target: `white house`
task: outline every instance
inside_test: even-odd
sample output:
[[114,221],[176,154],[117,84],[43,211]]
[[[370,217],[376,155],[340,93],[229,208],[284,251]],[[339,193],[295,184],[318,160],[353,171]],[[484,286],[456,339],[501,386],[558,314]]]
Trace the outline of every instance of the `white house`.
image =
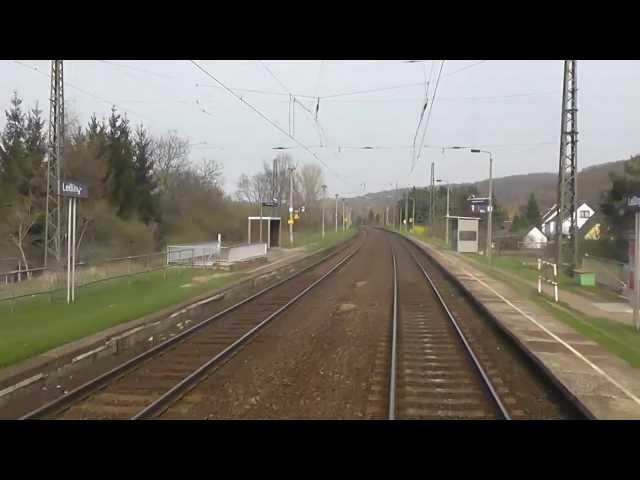
[[[556,226],[558,211],[557,205],[554,205],[542,215],[542,232],[548,237],[553,237],[556,232]],[[577,208],[576,215],[577,213],[576,226],[579,230],[595,212],[585,201]],[[569,235],[570,219],[566,218],[562,223],[562,234]]]
[[523,236],[522,240],[522,244],[524,248],[535,249],[545,248],[548,240],[541,230],[534,226]]

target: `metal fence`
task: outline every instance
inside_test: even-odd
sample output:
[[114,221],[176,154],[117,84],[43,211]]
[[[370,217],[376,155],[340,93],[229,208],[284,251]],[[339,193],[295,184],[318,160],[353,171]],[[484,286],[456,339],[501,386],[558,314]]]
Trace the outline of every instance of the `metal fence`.
[[[167,252],[163,251],[148,254],[113,258],[98,262],[81,261],[76,264],[76,287],[79,288],[103,282],[137,275],[162,270],[166,270],[168,266],[166,259]],[[57,293],[66,289],[66,281],[67,275],[66,268],[55,268],[38,267],[34,268],[0,272],[0,302],[13,301],[41,295],[49,295],[51,299]]]
[[[113,258],[97,262],[80,261],[76,265],[76,289],[102,282],[123,278],[131,278],[136,275],[163,270],[166,279],[167,270],[174,266],[184,266],[205,267],[220,263],[229,263],[240,262],[267,256],[267,245],[263,243],[249,245],[245,244],[220,247],[218,243],[195,245],[169,245],[165,251],[141,255]],[[0,305],[10,301],[12,312],[16,301],[48,294],[50,302],[58,292],[66,291],[67,274],[66,267],[60,268],[35,267],[27,269],[21,268],[0,272]]]
[[243,244],[225,246],[221,246],[217,243],[208,243],[210,244],[186,245],[173,245],[167,246],[167,265],[181,265],[204,266],[210,266],[216,263],[232,263],[246,261],[267,256],[267,243]]
[[166,255],[166,259],[167,265],[182,265],[205,266],[210,266],[214,264],[220,253],[221,248],[218,243],[207,243],[209,244],[187,245],[171,245],[167,246]]

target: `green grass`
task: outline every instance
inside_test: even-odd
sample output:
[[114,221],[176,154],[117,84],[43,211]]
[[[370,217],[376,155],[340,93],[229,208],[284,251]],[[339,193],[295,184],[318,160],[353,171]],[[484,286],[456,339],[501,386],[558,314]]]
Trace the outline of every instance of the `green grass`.
[[[76,304],[66,305],[66,292],[57,292],[51,301],[47,294],[15,301],[13,312],[10,301],[0,302],[0,367],[20,361],[67,343],[93,334],[105,329],[175,305],[206,292],[218,289],[246,275],[241,273],[236,273],[211,277],[212,269],[169,269],[166,280],[162,271],[151,272],[131,277],[130,282],[126,277],[86,286],[76,290]],[[210,277],[198,280],[193,277]]]
[[283,248],[287,249],[305,246],[307,251],[314,251],[330,247],[352,237],[358,232],[355,228],[344,232],[340,230],[337,232],[327,229],[325,232],[325,237],[323,240],[321,232],[294,232],[294,245],[290,247],[288,233],[281,243]]
[[508,284],[521,295],[539,306],[553,317],[569,326],[586,337],[594,341],[610,352],[620,357],[634,367],[640,367],[640,335],[630,326],[599,317],[587,315],[572,308],[564,302],[555,303],[538,294],[536,289],[521,281],[514,281],[513,277],[492,268],[477,261],[478,268],[489,275]]
[[[477,264],[483,265],[487,267],[502,270],[523,280],[537,283],[538,279],[537,261],[534,257],[504,255],[506,256],[494,256],[490,266],[487,259],[484,255],[479,255],[465,252],[464,256]],[[558,277],[559,288],[575,294],[583,296],[593,301],[606,302],[618,302],[622,300],[616,293],[604,288],[599,287],[577,286],[575,279],[567,275],[563,272],[559,272]]]

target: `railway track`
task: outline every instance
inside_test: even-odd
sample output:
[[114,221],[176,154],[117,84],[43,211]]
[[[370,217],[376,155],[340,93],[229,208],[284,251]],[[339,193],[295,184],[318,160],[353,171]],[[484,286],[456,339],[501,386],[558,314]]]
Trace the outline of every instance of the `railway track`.
[[235,354],[262,329],[321,282],[351,259],[360,249],[362,242],[357,240],[345,248],[330,254],[299,272],[211,316],[204,321],[71,391],[65,396],[55,400],[25,415],[20,419],[42,419],[49,418],[72,419],[145,419],[152,418],[164,411],[167,407],[195,386]]
[[477,309],[436,266],[424,252],[407,240],[395,235],[391,240],[394,269],[394,298],[389,382],[388,419],[564,419],[585,418],[578,410],[529,359],[524,353]]

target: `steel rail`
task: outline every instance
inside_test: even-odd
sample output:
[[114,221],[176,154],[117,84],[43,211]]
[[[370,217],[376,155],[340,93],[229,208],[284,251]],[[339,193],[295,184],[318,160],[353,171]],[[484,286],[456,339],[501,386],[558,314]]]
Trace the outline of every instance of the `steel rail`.
[[430,276],[415,256],[413,252],[407,246],[407,251],[421,271],[439,300],[440,304],[447,315],[451,323],[454,327],[467,352],[473,363],[475,368],[478,372],[483,380],[483,384],[492,398],[502,418],[506,420],[511,420],[510,414],[504,405],[490,379],[473,351],[473,350],[462,330]]
[[208,371],[220,364],[230,356],[235,353],[261,330],[279,315],[285,311],[303,297],[315,287],[348,261],[361,249],[358,247],[319,278],[288,302],[259,323],[235,341],[195,370],[172,388],[138,413],[130,419],[135,420],[148,419],[164,411],[169,405],[206,378]]
[[396,412],[396,393],[397,359],[397,327],[398,299],[397,265],[396,257],[392,247],[391,247],[393,266],[393,303],[392,326],[392,337],[391,360],[389,390],[389,404],[388,419],[391,420],[395,420]]
[[308,266],[276,283],[263,289],[231,306],[207,318],[199,323],[151,348],[125,362],[71,390],[68,394],[51,401],[19,418],[21,420],[41,419],[51,415],[65,410],[73,404],[86,398],[92,394],[139,367],[145,361],[163,352],[201,330],[219,318],[247,303],[292,280],[304,273],[312,269],[347,249],[349,245],[334,251]]

